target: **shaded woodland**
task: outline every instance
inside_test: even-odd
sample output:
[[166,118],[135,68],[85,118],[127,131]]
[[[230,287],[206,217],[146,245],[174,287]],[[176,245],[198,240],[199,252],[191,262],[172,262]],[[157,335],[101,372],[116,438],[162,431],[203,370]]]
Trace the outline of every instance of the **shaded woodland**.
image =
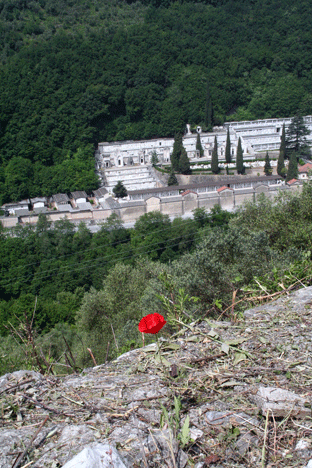
[[116,0],[72,1],[52,0],[0,0],[0,203],[17,200],[30,196],[45,195],[68,190],[91,190],[99,185],[94,172],[93,153],[98,141],[107,141],[171,136],[184,130],[185,124],[202,125],[205,130],[229,120],[281,117],[311,114],[312,93],[311,53],[312,43],[310,28],[312,20],[312,4],[307,1],[273,0],[261,1],[230,0],[201,2],[158,0],[130,1]]

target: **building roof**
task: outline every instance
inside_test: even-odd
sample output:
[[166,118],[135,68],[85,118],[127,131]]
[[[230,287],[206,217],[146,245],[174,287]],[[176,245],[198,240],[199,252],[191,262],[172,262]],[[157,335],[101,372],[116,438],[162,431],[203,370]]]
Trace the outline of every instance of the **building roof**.
[[33,209],[33,211],[35,214],[46,213],[48,212],[47,208],[45,206],[43,207],[38,207]]
[[55,194],[52,196],[52,200],[57,203],[67,203],[69,202],[69,198],[67,194],[61,193],[57,193],[59,194]]
[[126,208],[131,207],[141,206],[145,206],[145,201],[143,200],[130,200],[132,201],[127,201],[127,203]]
[[183,196],[187,195],[188,194],[192,193],[196,195],[198,194],[194,191],[188,190],[187,190],[182,193],[180,194]]
[[157,138],[146,140],[130,140],[118,141],[106,142],[102,142],[98,143],[98,146],[111,146],[109,145],[119,146],[122,144],[130,144],[136,143],[134,144],[146,143],[162,141],[174,141],[174,138],[172,137],[165,137],[163,138]]
[[102,197],[108,193],[107,189],[105,187],[101,187],[98,189],[93,191],[93,195],[97,198],[101,198]]
[[29,199],[26,199],[21,201],[15,202],[5,203],[1,208],[5,209],[12,208],[17,207],[15,208],[20,208],[22,209],[24,207],[28,208],[30,201]]
[[47,203],[47,197],[34,197],[36,198],[31,198],[30,200],[32,204],[37,203],[41,203],[39,202],[46,203]]
[[225,190],[229,190],[233,191],[233,189],[227,186],[223,186],[219,188],[218,187],[217,192],[221,193],[219,192],[221,192]]
[[73,211],[73,209],[71,205],[72,204],[66,203],[64,204],[62,204],[58,206],[58,211],[60,212]]
[[296,179],[292,179],[286,183],[289,185],[293,185],[295,183],[301,183]]
[[93,208],[90,202],[86,202],[84,203],[77,203],[77,206],[79,210],[84,211],[88,211],[93,210]]
[[312,170],[312,163],[307,163],[302,166],[299,166],[298,168],[298,172],[301,173],[306,173]]
[[87,196],[87,195],[85,191],[73,191],[75,192],[71,192],[71,194],[70,194],[73,199],[85,198],[86,200]]
[[162,203],[180,202],[181,202],[181,195],[177,195],[179,196],[163,196],[161,199]]
[[20,216],[28,216],[34,213],[30,212],[26,209],[16,209],[15,212],[15,216],[19,217]]
[[100,203],[103,208],[106,209],[120,209],[120,204],[115,200],[111,197],[109,197],[104,201]]
[[228,177],[229,178],[224,177],[216,179],[210,179],[203,183],[185,185],[161,187],[156,188],[136,190],[132,191],[127,191],[129,196],[141,194],[153,194],[171,192],[175,191],[179,191],[195,190],[199,188],[210,187],[222,187],[226,185],[237,184],[237,183],[264,182],[283,180],[281,179],[283,178],[277,175],[271,176],[260,176],[250,177],[246,176]]

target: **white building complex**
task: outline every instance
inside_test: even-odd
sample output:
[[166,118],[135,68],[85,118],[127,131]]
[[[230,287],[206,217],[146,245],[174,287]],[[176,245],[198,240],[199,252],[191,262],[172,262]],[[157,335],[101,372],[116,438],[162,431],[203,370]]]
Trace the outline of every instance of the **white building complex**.
[[[170,164],[170,155],[173,149],[174,138],[158,138],[149,140],[108,142],[99,143],[95,156],[97,170],[102,179],[103,185],[111,189],[115,186],[118,180],[122,180],[128,190],[148,189],[156,186],[156,181],[151,171],[151,161],[153,154],[157,155],[158,161],[163,164]],[[215,137],[217,138],[219,162],[225,161],[225,153],[227,130],[229,128],[231,144],[231,155],[235,160],[239,136],[241,140],[244,159],[255,159],[262,153],[268,151],[279,151],[283,124],[285,124],[286,132],[292,118],[283,118],[281,119],[268,119],[252,121],[228,122],[222,127],[214,127],[213,132],[207,133],[202,132],[199,126],[193,134],[188,124],[182,141],[191,162],[210,161],[214,145]],[[305,116],[304,121],[311,134],[306,138],[312,146],[312,116]],[[196,149],[197,133],[199,133],[204,153],[202,158]]]
[[[214,127],[214,132],[206,133],[201,132],[201,128],[197,127],[196,133],[191,133],[189,125],[183,139],[183,144],[190,160],[199,159],[199,154],[196,150],[196,145],[197,133],[200,133],[201,141],[204,151],[203,159],[211,159],[215,136],[217,136],[218,146],[218,154],[221,161],[225,156],[225,151],[227,128],[230,130],[231,148],[232,156],[236,156],[236,151],[239,137],[241,137],[242,147],[244,152],[245,158],[255,157],[259,152],[279,150],[280,144],[280,140],[284,123],[287,130],[292,118],[284,118],[282,119],[269,119],[250,121],[231,122],[225,123],[223,127]],[[141,165],[150,164],[153,153],[156,153],[158,158],[161,163],[169,163],[174,142],[174,138],[160,138],[148,140],[108,142],[99,143],[96,153],[97,164],[103,168],[116,167],[120,167],[128,165]],[[306,116],[304,119],[305,124],[311,133],[306,139],[312,144],[312,116]]]

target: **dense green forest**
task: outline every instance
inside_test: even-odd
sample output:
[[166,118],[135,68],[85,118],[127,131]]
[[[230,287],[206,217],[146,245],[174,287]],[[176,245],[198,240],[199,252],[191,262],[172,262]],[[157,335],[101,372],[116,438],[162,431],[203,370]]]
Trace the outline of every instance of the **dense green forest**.
[[[274,202],[261,194],[255,203],[248,202],[233,215],[216,206],[209,214],[203,209],[194,210],[194,219],[171,219],[158,212],[152,212],[140,217],[132,229],[126,229],[115,215],[109,218],[97,233],[92,234],[82,222],[76,231],[68,220],[57,221],[53,229],[43,214],[37,226],[15,227],[12,232],[1,230],[0,237],[0,374],[19,368],[38,367],[31,344],[35,342],[42,372],[47,366],[47,361],[56,363],[55,368],[57,372],[93,365],[86,348],[90,348],[99,364],[133,347],[141,345],[138,323],[142,316],[155,312],[163,314],[168,323],[163,332],[168,336],[179,328],[175,318],[186,323],[198,318],[222,316],[226,320],[236,320],[251,297],[265,296],[293,285],[299,286],[312,284],[312,211],[312,183],[304,185],[302,194],[281,192]],[[75,366],[68,356],[68,347],[74,356]]]
[[28,196],[47,195],[60,191],[96,188],[98,182],[94,174],[93,152],[99,141],[148,138],[173,135],[184,128],[186,123],[199,124],[208,129],[227,120],[291,116],[299,112],[304,115],[311,113],[312,93],[311,53],[312,39],[310,28],[312,20],[312,5],[310,1],[270,0],[177,1],[159,0],[126,1],[122,0],[0,0],[0,202],[22,199]]

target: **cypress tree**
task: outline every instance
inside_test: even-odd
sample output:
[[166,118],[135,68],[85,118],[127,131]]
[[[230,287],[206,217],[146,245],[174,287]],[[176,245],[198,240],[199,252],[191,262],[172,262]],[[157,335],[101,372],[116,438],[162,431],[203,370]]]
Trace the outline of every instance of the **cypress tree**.
[[175,174],[172,169],[168,181],[168,186],[177,185],[178,185],[178,181]]
[[191,173],[190,164],[189,157],[188,159],[187,153],[184,147],[182,145],[181,157],[180,155],[179,166],[179,172],[186,175]]
[[196,146],[196,150],[199,151],[200,155],[200,157],[203,157],[204,153],[204,152],[201,142],[200,135],[198,132],[197,137]]
[[288,181],[293,179],[297,179],[298,175],[298,165],[296,153],[293,151],[290,155],[289,163],[288,168],[286,180],[288,183]]
[[226,147],[225,151],[225,155],[226,163],[231,163],[231,148],[230,135],[229,128],[228,126],[227,132]]
[[170,157],[171,161],[171,164],[174,171],[179,172],[179,163],[183,146],[182,139],[182,134],[177,134],[174,139],[173,151]]
[[215,136],[214,146],[212,154],[211,167],[211,169],[214,174],[218,174],[219,170],[218,161],[217,141],[217,137]]
[[239,137],[237,149],[236,161],[236,165],[237,173],[240,174],[244,174],[245,172],[245,168],[243,162],[243,153],[241,143],[241,138]]
[[281,140],[280,148],[279,153],[277,168],[277,172],[279,176],[285,177],[286,173],[285,163],[284,162],[286,154],[286,150],[285,131],[285,124],[283,124]]
[[265,159],[264,173],[268,176],[272,174],[272,167],[271,165],[268,151],[267,151]]

